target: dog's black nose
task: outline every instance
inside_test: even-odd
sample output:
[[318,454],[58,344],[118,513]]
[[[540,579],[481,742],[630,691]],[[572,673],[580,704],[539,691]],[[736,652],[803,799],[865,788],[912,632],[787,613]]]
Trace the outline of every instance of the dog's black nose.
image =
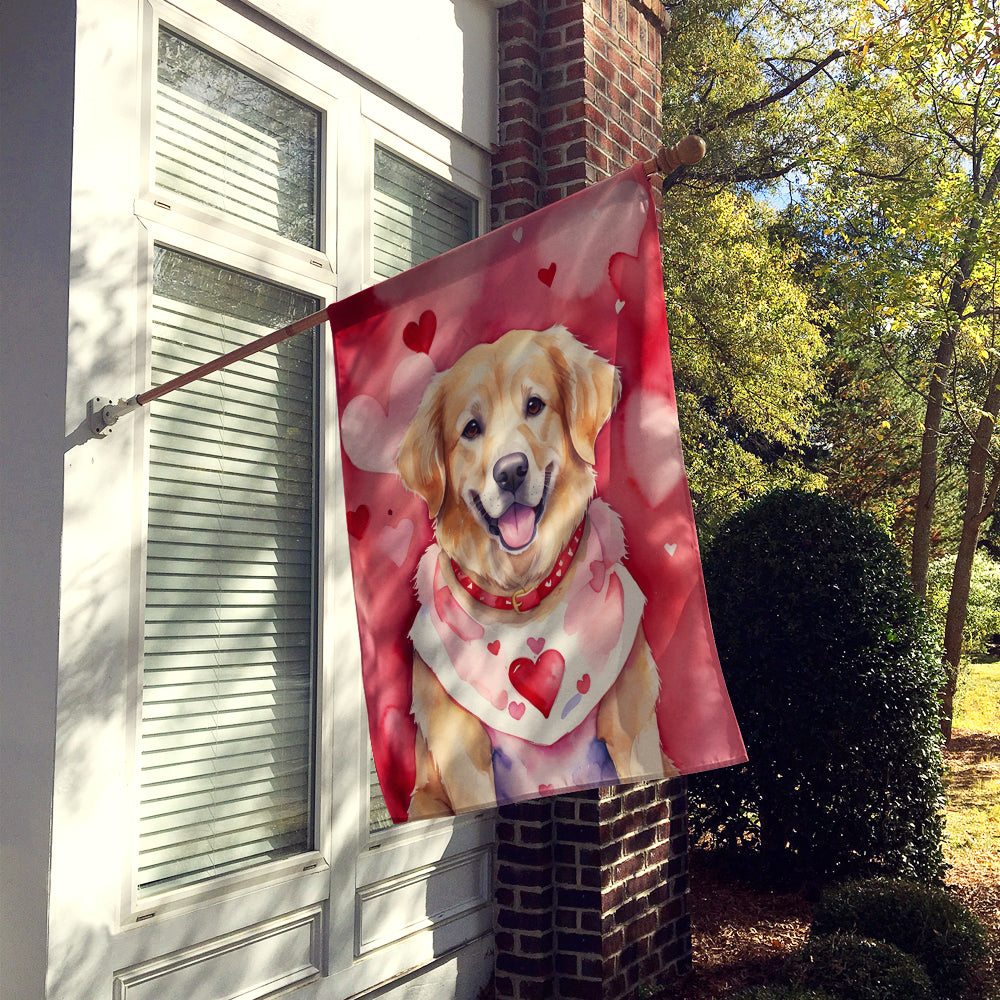
[[512,453],[503,457],[496,462],[493,468],[493,477],[501,490],[512,493],[516,491],[526,478],[528,471],[528,463],[527,456],[522,453]]

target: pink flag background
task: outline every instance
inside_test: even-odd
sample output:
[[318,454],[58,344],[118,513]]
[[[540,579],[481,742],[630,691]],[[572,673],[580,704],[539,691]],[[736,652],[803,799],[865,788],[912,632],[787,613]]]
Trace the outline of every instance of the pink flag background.
[[747,757],[721,674],[710,623],[678,429],[667,334],[658,230],[650,189],[640,164],[633,168],[330,307],[335,350],[347,518],[371,739],[383,794],[394,822],[405,820],[414,780],[414,741],[410,681],[413,651],[408,635],[417,611],[413,580],[417,563],[434,536],[425,501],[402,486],[395,469],[396,450],[433,375],[450,367],[471,345],[493,342],[512,329],[544,330],[558,323],[620,370],[621,401],[597,440],[597,495],[622,517],[628,549],[627,568],[646,598],[643,627],[661,679],[657,714],[662,748],[683,774],[742,762]]

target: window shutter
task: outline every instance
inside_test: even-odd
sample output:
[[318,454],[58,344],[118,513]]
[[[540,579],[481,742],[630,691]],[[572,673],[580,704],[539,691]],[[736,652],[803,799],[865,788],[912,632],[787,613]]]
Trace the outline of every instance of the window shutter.
[[[142,681],[141,802],[138,861],[140,894],[180,886],[310,849],[314,691],[315,430],[314,331],[296,337],[170,394],[150,406],[150,457],[145,629]],[[307,296],[158,246],[154,264],[152,378],[154,386],[310,312],[319,304]]]
[[[374,272],[379,279],[386,279],[470,240],[478,234],[477,201],[456,187],[417,167],[380,146],[376,146],[373,211],[373,252]],[[373,759],[369,753],[369,832],[375,832],[393,825],[381,792]]]

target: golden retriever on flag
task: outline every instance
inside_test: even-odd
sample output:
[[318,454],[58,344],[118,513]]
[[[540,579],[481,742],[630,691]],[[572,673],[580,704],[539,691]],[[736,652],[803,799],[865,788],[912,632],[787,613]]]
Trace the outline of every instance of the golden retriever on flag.
[[425,499],[437,539],[424,554],[415,577],[420,608],[410,634],[413,643],[412,712],[417,724],[415,785],[409,808],[409,818],[448,814],[575,788],[679,773],[661,749],[655,711],[660,681],[642,630],[643,595],[623,565],[625,542],[620,520],[603,501],[595,499],[595,441],[618,402],[622,387],[616,369],[560,326],[543,331],[511,330],[492,344],[475,345],[430,383],[400,445],[396,466],[404,486]]

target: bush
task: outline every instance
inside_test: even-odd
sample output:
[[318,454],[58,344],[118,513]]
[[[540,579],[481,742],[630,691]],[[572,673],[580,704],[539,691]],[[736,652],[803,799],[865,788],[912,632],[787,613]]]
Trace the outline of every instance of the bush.
[[829,888],[823,894],[815,909],[812,933],[816,935],[848,932],[890,943],[919,960],[927,971],[938,993],[945,997],[960,997],[973,967],[987,955],[986,935],[980,922],[963,904],[942,888],[922,886],[902,879],[873,879]]
[[848,934],[839,934],[811,938],[799,957],[794,975],[802,987],[821,988],[836,996],[838,1000],[933,1000],[934,993],[928,975],[918,960],[890,944]]
[[693,832],[712,834],[719,846],[752,849],[755,865],[809,877],[888,874],[933,881],[943,873],[943,788],[937,693],[943,680],[939,654],[921,602],[915,597],[893,542],[869,517],[830,497],[782,489],[743,509],[723,527],[705,556],[705,576],[716,638],[729,691],[748,750],[749,763],[691,779]]
[[756,986],[733,995],[732,1000],[840,1000],[823,990],[815,989],[805,989],[798,987],[784,985]]

